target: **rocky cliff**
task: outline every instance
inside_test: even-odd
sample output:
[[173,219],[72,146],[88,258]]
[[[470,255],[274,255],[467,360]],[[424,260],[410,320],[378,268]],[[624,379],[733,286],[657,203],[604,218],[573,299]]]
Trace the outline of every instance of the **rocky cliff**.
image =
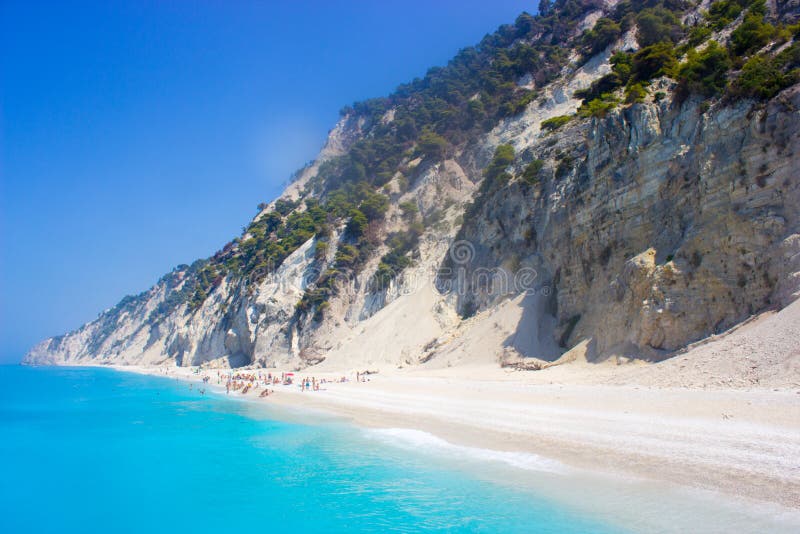
[[[574,123],[560,134],[518,145],[546,162],[533,185],[520,179],[489,193],[456,236],[472,244],[470,261],[464,263],[466,287],[460,293],[456,305],[461,314],[493,306],[499,299],[474,273],[481,268],[490,273],[501,265],[532,265],[549,294],[547,310],[558,322],[553,334],[564,349],[590,338],[592,353],[661,357],[711,333],[717,333],[770,306],[783,307],[795,297],[800,261],[800,178],[800,137],[798,133],[800,90],[796,85],[761,107],[748,102],[699,112],[700,102],[690,100],[678,106],[668,102],[645,102],[586,123]],[[512,144],[520,138],[511,131],[498,133]]]
[[[40,342],[24,359],[28,364],[116,364],[323,367],[448,365],[475,361],[509,363],[552,361],[577,346],[594,360],[615,356],[658,360],[693,342],[730,327],[767,308],[786,307],[800,288],[800,90],[796,75],[800,62],[796,3],[728,2],[727,18],[716,17],[720,2],[697,6],[681,2],[604,2],[567,0],[536,17],[524,15],[452,61],[389,97],[347,107],[315,163],[300,171],[279,200],[263,205],[244,233],[212,257],[174,269],[147,292],[127,298],[75,332]],[[741,26],[756,19],[775,30],[742,53]],[[674,42],[650,41],[645,28],[653,12],[667,22]],[[765,72],[773,76],[753,90],[752,75]]]

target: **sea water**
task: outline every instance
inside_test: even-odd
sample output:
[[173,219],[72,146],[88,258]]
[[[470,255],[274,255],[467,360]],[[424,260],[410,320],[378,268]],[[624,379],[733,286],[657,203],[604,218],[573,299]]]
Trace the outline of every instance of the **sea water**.
[[796,531],[798,517],[772,509],[760,510],[721,500],[718,496],[685,492],[648,483],[587,476],[557,462],[531,454],[493,451],[456,445],[412,429],[364,429],[312,412],[273,407],[267,402],[243,401],[240,395],[216,394],[174,379],[95,368],[31,368],[0,365],[0,533],[33,532],[171,532],[455,532],[736,532]]
[[351,426],[308,415],[303,422],[291,422],[264,407],[198,391],[172,379],[90,368],[32,368],[0,366],[0,532],[175,532],[419,532],[423,531],[472,532],[613,532],[619,529],[554,505],[534,495],[474,477],[451,466],[442,468],[433,456],[404,451]]

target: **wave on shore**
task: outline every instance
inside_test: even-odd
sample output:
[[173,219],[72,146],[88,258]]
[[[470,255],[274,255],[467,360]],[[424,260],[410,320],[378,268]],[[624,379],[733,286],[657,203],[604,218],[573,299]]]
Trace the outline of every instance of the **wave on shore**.
[[560,462],[527,452],[503,451],[453,444],[430,433],[414,429],[402,428],[384,428],[380,429],[365,429],[366,436],[379,440],[384,443],[410,449],[437,454],[457,455],[467,459],[483,461],[501,462],[513,467],[531,471],[538,471],[554,473],[567,473],[568,467]]

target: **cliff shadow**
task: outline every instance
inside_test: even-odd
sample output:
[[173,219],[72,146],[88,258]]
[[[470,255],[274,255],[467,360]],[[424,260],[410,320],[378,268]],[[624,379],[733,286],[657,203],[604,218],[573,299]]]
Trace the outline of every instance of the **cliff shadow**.
[[563,351],[557,344],[554,338],[554,333],[557,322],[556,318],[547,311],[548,297],[544,295],[542,291],[531,291],[526,294],[520,302],[521,313],[520,318],[513,333],[503,341],[503,347],[509,347],[515,349],[522,357],[533,357],[547,361],[554,361],[560,357]]

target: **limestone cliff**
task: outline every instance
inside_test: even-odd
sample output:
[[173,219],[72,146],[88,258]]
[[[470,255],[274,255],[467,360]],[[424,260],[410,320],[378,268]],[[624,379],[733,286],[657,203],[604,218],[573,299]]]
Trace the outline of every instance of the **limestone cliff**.
[[[579,344],[596,360],[615,355],[657,360],[765,309],[784,307],[797,296],[800,280],[800,87],[788,72],[772,95],[755,98],[734,89],[750,63],[729,66],[728,89],[704,95],[712,75],[696,80],[688,67],[650,73],[639,96],[635,81],[594,91],[620,72],[620,52],[637,67],[642,32],[626,4],[568,0],[556,3],[555,14],[524,16],[441,69],[390,97],[345,110],[316,161],[300,171],[279,200],[263,205],[245,233],[210,258],[176,268],[149,290],[125,300],[74,332],[40,342],[24,359],[28,364],[116,364],[323,367],[447,365],[476,361],[552,360]],[[790,69],[798,43],[786,32],[749,53],[757,59],[790,56],[782,65]],[[749,10],[733,21],[714,22],[696,54],[715,53],[712,37],[725,44]],[[786,25],[797,18],[798,6],[778,2],[763,17]],[[700,8],[679,2],[683,25],[704,20]],[[461,99],[445,104],[437,91],[460,79]],[[683,26],[675,44],[689,46],[691,35]],[[686,66],[696,57],[692,51],[678,59]]]
[[[698,102],[646,102],[568,127],[560,136],[546,136],[517,147],[546,162],[535,185],[517,180],[487,196],[476,214],[461,229],[457,238],[469,241],[475,256],[463,264],[466,283],[474,283],[476,269],[492,269],[508,263],[536,268],[541,289],[549,293],[547,310],[559,323],[553,334],[564,349],[588,338],[596,355],[615,353],[657,358],[690,342],[730,327],[767,306],[783,307],[795,297],[800,261],[800,131],[800,87],[794,86],[763,106],[748,102],[700,111]],[[498,299],[482,285],[460,290],[457,306],[462,313],[493,306]],[[502,134],[512,144],[520,137]]]

